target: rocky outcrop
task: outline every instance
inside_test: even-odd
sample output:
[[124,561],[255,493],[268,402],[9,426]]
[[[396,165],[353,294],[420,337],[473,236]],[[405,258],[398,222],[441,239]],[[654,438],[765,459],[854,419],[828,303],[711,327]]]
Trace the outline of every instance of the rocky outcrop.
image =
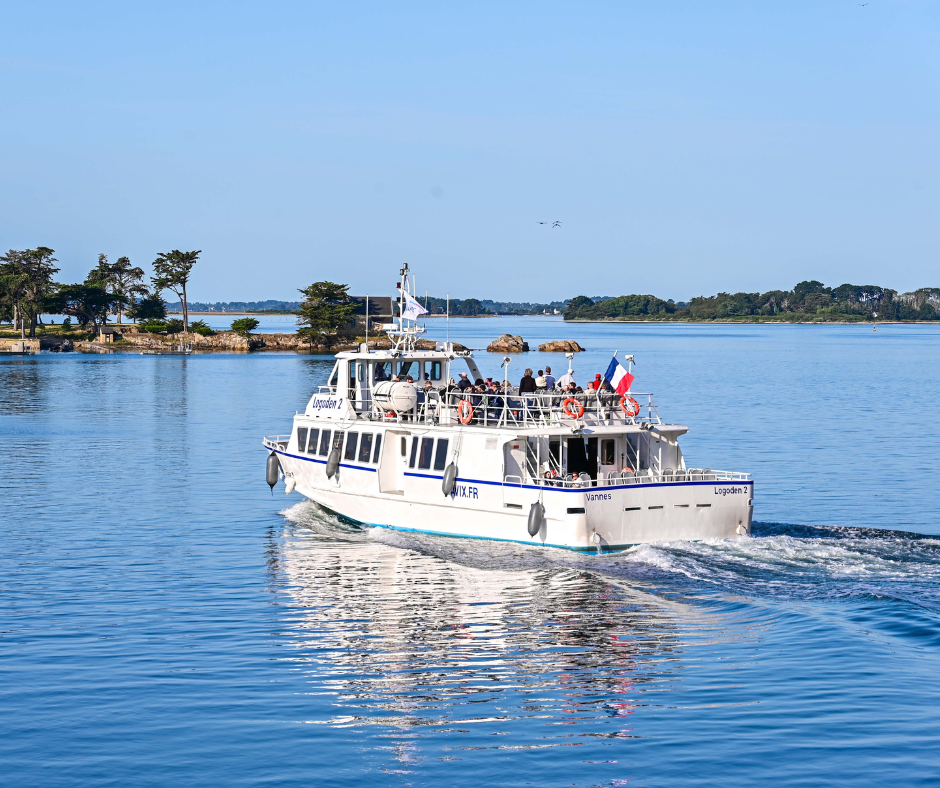
[[519,336],[504,334],[490,344],[487,348],[487,352],[510,353],[519,353],[529,351],[529,345]]
[[558,341],[553,341],[539,345],[537,349],[541,352],[582,352],[586,350],[575,341],[571,340],[560,340]]

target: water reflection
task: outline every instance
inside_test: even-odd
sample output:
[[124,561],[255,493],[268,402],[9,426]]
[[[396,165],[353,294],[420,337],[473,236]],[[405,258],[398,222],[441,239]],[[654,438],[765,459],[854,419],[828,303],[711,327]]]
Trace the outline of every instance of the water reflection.
[[[683,681],[688,643],[721,631],[728,638],[728,623],[694,606],[662,599],[568,565],[512,566],[512,552],[505,553],[503,568],[483,568],[383,543],[372,533],[346,525],[307,502],[291,509],[278,558],[268,555],[271,573],[283,572],[283,586],[290,600],[285,643],[294,651],[290,658],[307,675],[311,695],[333,695],[334,715],[308,721],[346,727],[380,726],[412,736],[399,744],[401,760],[416,758],[420,740],[455,734],[473,734],[469,742],[459,736],[444,749],[528,749],[577,745],[582,738],[634,738],[632,715],[645,706],[661,706],[664,695]],[[502,736],[525,732],[506,741],[479,741],[480,736]],[[485,549],[492,562],[493,544]]]
[[9,360],[5,359],[0,362],[0,412],[11,415],[40,412],[45,406],[45,391],[40,381],[40,371],[37,362],[33,359],[23,359]]

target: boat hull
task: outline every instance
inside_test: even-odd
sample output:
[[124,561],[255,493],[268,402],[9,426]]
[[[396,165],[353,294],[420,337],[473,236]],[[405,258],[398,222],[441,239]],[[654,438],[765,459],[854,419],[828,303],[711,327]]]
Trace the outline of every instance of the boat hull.
[[[685,481],[582,488],[542,487],[496,482],[459,475],[452,495],[442,495],[442,473],[408,473],[401,493],[380,492],[377,473],[372,469],[342,464],[334,477],[327,480],[323,461],[278,450],[280,464],[295,491],[346,518],[372,526],[448,536],[506,541],[584,551],[617,550],[649,542],[730,538],[751,533],[753,481]],[[527,528],[531,504],[538,502],[544,507],[541,528],[531,537]]]

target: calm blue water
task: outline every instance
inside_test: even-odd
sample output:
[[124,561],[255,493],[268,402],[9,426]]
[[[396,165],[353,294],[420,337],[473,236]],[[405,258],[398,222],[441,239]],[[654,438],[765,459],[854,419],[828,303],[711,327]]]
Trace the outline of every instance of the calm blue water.
[[[53,354],[0,360],[0,427],[4,458],[0,487],[0,770],[6,785],[516,786],[935,785],[940,781],[940,428],[935,393],[940,390],[940,326],[847,326],[564,325],[554,320],[451,320],[451,337],[479,347],[506,329],[531,341],[573,337],[591,350],[575,359],[580,379],[605,368],[613,348],[638,355],[636,390],[656,391],[663,416],[691,426],[684,446],[689,463],[754,472],[757,482],[755,538],[724,542],[660,544],[602,556],[359,529],[265,484],[260,435],[287,431],[293,414],[330,369],[331,360],[290,354],[167,356]],[[513,373],[548,362],[560,369],[565,360],[530,354],[513,362]],[[496,374],[500,359],[491,356],[482,366]]]

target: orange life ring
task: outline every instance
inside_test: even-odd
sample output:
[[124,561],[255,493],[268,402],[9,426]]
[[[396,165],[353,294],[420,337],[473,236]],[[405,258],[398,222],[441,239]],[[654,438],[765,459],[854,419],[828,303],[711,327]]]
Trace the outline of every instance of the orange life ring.
[[[620,407],[627,416],[634,417],[640,413],[640,406],[638,402],[629,395],[626,395],[620,398]],[[632,403],[633,408],[628,409],[627,402]]]
[[[584,411],[584,406],[577,400],[573,398],[567,398],[563,404],[563,409],[566,415],[572,418],[577,419],[582,418]],[[569,409],[569,405],[575,405],[574,409]]]
[[463,399],[458,406],[458,416],[462,424],[469,424],[473,416],[473,408],[469,401]]

